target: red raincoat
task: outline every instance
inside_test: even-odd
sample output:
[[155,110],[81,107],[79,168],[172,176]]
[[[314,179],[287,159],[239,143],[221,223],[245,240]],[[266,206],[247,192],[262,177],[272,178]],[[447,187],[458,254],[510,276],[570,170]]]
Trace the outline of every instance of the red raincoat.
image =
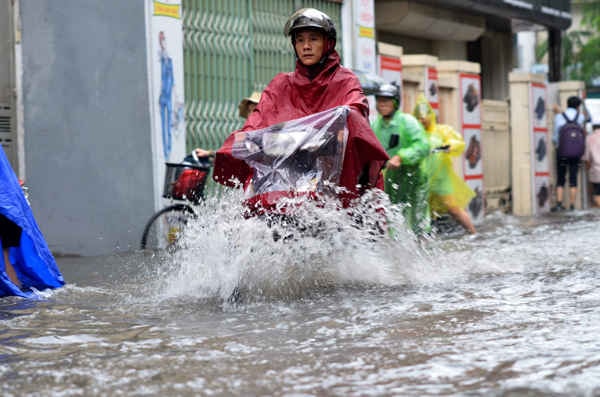
[[[376,187],[383,189],[383,184],[380,172],[388,156],[370,127],[368,117],[369,108],[358,79],[350,70],[340,65],[339,55],[334,50],[322,65],[317,67],[316,74],[312,76],[316,68],[308,68],[297,60],[295,72],[278,74],[263,91],[260,102],[241,129],[232,133],[217,152],[214,165],[213,178],[216,182],[229,186],[235,186],[235,179],[247,186],[253,175],[252,169],[243,161],[232,157],[232,148],[236,133],[261,129],[279,123],[306,116],[318,112],[345,105],[350,108],[347,123],[349,134],[339,184],[347,190],[348,194],[342,197],[345,205],[367,188]],[[365,187],[358,188],[359,178],[364,171],[368,171],[368,180]]]

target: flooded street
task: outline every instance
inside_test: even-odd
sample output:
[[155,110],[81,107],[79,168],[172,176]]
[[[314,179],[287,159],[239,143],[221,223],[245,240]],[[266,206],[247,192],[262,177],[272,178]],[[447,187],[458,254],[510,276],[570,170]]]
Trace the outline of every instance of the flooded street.
[[[93,258],[56,258],[68,286],[45,294],[41,302],[12,298],[0,300],[0,374],[3,396],[326,396],[600,396],[600,254],[600,212],[578,211],[538,219],[518,218],[500,214],[488,215],[477,236],[456,235],[435,237],[431,241],[416,242],[400,230],[394,238],[374,239],[359,230],[338,224],[326,239],[309,237],[274,242],[269,229],[258,221],[218,217],[233,212],[225,203],[197,222],[185,248],[168,257],[145,252]],[[227,300],[236,286],[242,290],[242,300],[233,304]]]

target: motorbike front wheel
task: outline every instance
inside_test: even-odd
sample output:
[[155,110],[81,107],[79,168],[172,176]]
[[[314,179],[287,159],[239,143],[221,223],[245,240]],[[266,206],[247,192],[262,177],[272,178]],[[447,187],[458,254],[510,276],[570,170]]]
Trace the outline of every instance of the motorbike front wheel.
[[186,204],[175,204],[164,208],[153,215],[147,223],[144,228],[141,241],[141,249],[164,250],[172,251],[176,248],[179,241],[189,220],[196,216],[195,212],[192,207]]

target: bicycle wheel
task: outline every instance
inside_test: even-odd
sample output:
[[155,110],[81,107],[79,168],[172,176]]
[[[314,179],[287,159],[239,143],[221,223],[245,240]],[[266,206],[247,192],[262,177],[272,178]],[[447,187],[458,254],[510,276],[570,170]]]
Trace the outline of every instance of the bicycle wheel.
[[175,204],[164,208],[159,211],[152,216],[144,228],[141,243],[141,249],[164,250],[162,249],[173,250],[177,247],[177,244],[183,233],[189,219],[195,217],[196,215],[192,207],[186,204]]

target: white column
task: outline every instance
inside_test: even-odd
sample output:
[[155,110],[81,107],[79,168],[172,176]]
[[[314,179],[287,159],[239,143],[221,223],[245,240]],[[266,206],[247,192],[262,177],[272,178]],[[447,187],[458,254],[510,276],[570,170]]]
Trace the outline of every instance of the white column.
[[531,72],[533,66],[536,62],[535,57],[535,32],[529,31],[517,33],[518,62],[518,69],[525,72]]

